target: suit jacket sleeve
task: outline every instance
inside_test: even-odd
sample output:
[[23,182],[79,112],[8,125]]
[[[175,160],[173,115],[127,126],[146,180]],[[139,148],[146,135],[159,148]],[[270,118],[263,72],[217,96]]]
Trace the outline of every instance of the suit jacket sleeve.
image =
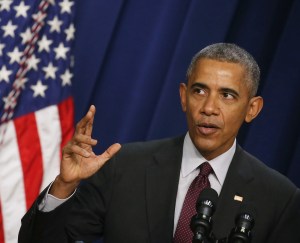
[[103,228],[105,213],[105,209],[108,203],[111,185],[112,167],[113,161],[111,160],[106,163],[97,173],[90,178],[81,182],[74,196],[62,204],[52,211],[48,212],[43,212],[38,209],[38,205],[43,198],[48,188],[48,187],[42,192],[29,210],[22,219],[22,224],[19,233],[18,243],[30,243],[34,242],[45,243],[61,242],[59,243],[73,242],[76,240],[84,240],[85,242],[89,242],[101,236]]
[[277,243],[287,242],[292,243],[299,243],[300,241],[300,189],[296,189],[295,192],[290,199],[285,207],[277,224],[269,238],[268,242]]
[[38,206],[41,201],[44,197],[47,191],[48,187],[39,195],[37,200],[33,204],[27,213],[23,217],[21,222],[22,224],[19,232],[18,243],[43,242],[49,242],[53,241],[54,234],[56,236],[57,242],[67,242],[66,234],[65,236],[64,231],[64,226],[70,206],[72,202],[72,198],[58,207],[54,210],[46,213],[39,211]]

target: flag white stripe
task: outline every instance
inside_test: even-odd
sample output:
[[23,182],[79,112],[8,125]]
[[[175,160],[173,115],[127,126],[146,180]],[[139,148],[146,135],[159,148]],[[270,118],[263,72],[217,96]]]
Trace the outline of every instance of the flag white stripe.
[[6,131],[3,143],[0,149],[0,176],[1,180],[0,185],[0,196],[1,200],[5,243],[16,243],[19,229],[21,224],[21,219],[26,211],[26,201],[24,189],[23,176],[22,166],[16,137],[16,133],[14,125],[12,121],[7,123]]
[[53,104],[53,106],[48,107],[38,111],[35,114],[37,124],[38,134],[39,134],[42,153],[43,163],[43,169],[44,173],[41,188],[42,191],[50,182],[54,180],[56,175],[59,173],[60,159],[61,130],[59,112],[57,106]]

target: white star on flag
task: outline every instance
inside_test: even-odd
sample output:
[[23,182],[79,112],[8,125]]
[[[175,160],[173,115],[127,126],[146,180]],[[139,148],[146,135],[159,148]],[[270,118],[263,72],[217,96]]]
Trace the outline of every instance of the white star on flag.
[[21,39],[22,37],[22,44],[26,44],[31,39],[32,35],[30,28],[27,28],[24,32],[20,33]]
[[3,26],[2,25],[3,32],[4,30],[4,35],[3,35],[4,37],[9,36],[13,37],[15,36],[14,32],[17,28],[17,25],[13,25],[11,20],[9,21],[8,21],[7,25]]
[[55,32],[59,33],[60,32],[60,28],[63,22],[64,21],[60,21],[56,15],[53,19],[53,20],[48,21],[48,23],[50,26],[50,33],[57,31]]
[[56,53],[55,59],[60,59],[58,58],[66,59],[67,55],[66,57],[66,54],[69,50],[70,48],[64,46],[63,43],[60,43],[58,47],[54,48],[54,52]]
[[41,60],[34,55],[36,54],[34,54],[28,59],[27,63],[28,65],[27,69],[28,67],[28,70],[31,70],[32,69],[36,71],[38,70],[38,64],[40,61]]
[[12,71],[7,69],[5,65],[3,65],[0,71],[0,82],[3,80],[8,83],[9,83],[9,77],[12,73]]
[[62,80],[62,86],[71,85],[71,80],[73,76],[73,74],[68,70],[70,69],[67,69],[64,74],[63,74],[60,76]]
[[30,6],[24,4],[23,0],[19,5],[14,7],[14,8],[16,12],[16,17],[22,16],[22,17],[26,18],[27,16],[27,12],[30,8]]
[[40,41],[38,43],[39,49],[38,47],[38,52],[42,52],[44,49],[46,52],[50,52],[50,45],[54,42],[51,40],[46,38],[48,37],[44,35]]
[[54,66],[53,66],[52,62],[50,62],[47,67],[43,67],[43,71],[45,72],[45,77],[46,79],[49,78],[55,79],[56,78],[56,74],[55,74],[58,68]]
[[74,39],[75,29],[74,24],[70,24],[69,29],[68,27],[65,31],[67,38],[66,36],[67,41],[69,41],[73,39]]
[[6,96],[8,97],[3,97],[3,100],[5,104],[4,106],[6,109],[9,108],[14,108],[16,104],[16,102],[14,98],[12,97]]
[[21,59],[23,53],[20,51],[19,50],[18,46],[17,48],[16,46],[12,52],[8,52],[7,54],[10,58],[10,62],[9,63],[11,64],[15,62],[18,63],[22,60]]
[[46,91],[48,87],[47,85],[43,85],[41,81],[39,79],[36,85],[32,85],[30,86],[31,88],[34,92],[33,97],[42,96],[40,97],[45,97],[45,91]]
[[4,55],[3,54],[3,50],[5,47],[5,45],[0,43],[0,56]]
[[70,2],[69,0],[62,0],[64,1],[59,3],[59,4],[61,7],[61,14],[65,13],[63,12],[71,13],[71,7],[73,6],[74,2]]
[[12,0],[1,0],[0,3],[0,11],[7,10],[5,11],[10,11],[10,5],[12,4]]

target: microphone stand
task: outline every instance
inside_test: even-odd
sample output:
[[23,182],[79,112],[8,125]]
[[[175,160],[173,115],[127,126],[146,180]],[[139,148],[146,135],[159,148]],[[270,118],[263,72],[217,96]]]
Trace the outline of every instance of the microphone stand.
[[[211,229],[210,220],[206,221],[201,218],[197,215],[197,214],[193,216],[191,220],[191,225],[190,225],[194,233],[192,243],[213,243],[213,241],[209,238],[211,237],[206,237],[207,234],[210,230]],[[202,216],[203,218],[203,215]]]

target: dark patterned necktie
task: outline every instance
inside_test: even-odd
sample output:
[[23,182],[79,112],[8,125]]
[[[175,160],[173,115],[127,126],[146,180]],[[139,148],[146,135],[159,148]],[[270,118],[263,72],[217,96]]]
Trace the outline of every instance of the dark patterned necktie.
[[182,208],[180,215],[175,233],[173,243],[192,243],[193,233],[190,227],[190,223],[192,216],[196,214],[196,202],[199,195],[201,191],[205,188],[210,187],[210,183],[208,179],[209,174],[213,172],[212,168],[208,162],[204,162],[204,163],[200,165],[200,171],[198,175],[192,182],[187,192]]

